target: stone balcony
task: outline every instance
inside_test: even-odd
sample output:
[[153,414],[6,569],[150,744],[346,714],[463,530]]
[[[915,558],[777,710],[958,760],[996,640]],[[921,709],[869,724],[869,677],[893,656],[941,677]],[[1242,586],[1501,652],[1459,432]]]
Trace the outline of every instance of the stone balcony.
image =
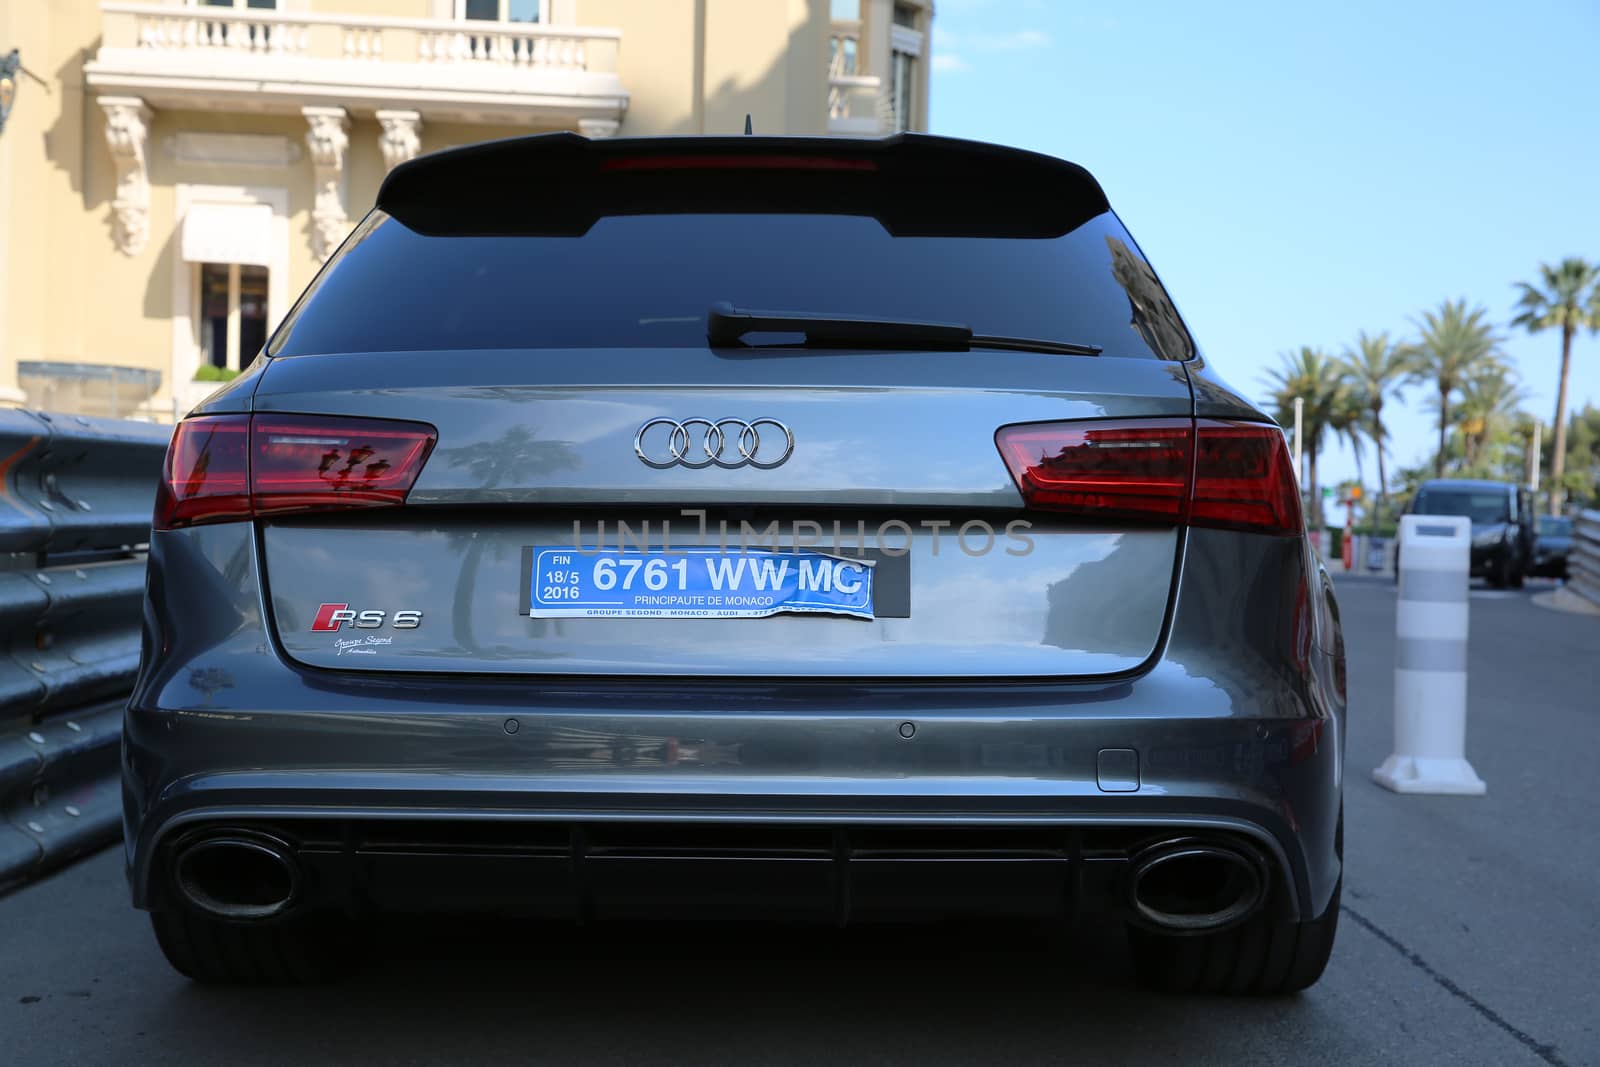
[[892,127],[892,109],[884,96],[881,79],[877,76],[829,73],[828,132],[832,135],[866,137],[880,136]]
[[[313,13],[106,0],[102,5],[102,45],[84,72],[105,117],[105,134],[116,176],[113,210],[115,246],[126,255],[137,256],[149,245],[151,192],[148,143],[154,111],[172,110],[301,115],[307,124],[306,141],[313,173],[312,250],[319,262],[329,256],[350,228],[346,164],[352,118],[376,119],[384,165],[391,168],[419,153],[421,129],[426,122],[498,123],[529,130],[573,129],[592,138],[615,135],[629,100],[618,74],[619,30],[495,22]],[[224,154],[284,154],[282,138],[234,136]],[[258,232],[240,218],[212,229]],[[245,205],[266,220],[272,207]]]
[[580,129],[594,136],[614,133],[629,100],[617,72],[621,33],[617,29],[116,2],[102,2],[103,45],[86,67],[87,82],[100,96],[140,97],[149,107],[295,113],[308,106],[336,104],[352,115],[404,108],[440,121],[499,122],[523,127]]
[[882,135],[893,127],[892,107],[886,97],[880,76],[862,73],[860,68],[865,59],[861,48],[862,23],[858,20],[834,20],[830,27],[828,78],[828,133],[837,136],[873,137]]

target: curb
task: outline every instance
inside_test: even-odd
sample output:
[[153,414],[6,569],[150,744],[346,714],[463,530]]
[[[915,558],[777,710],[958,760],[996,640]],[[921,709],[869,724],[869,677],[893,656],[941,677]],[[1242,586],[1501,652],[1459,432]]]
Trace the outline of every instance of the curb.
[[1536,594],[1531,599],[1534,604],[1542,608],[1572,614],[1600,617],[1600,606],[1563,587],[1548,592]]

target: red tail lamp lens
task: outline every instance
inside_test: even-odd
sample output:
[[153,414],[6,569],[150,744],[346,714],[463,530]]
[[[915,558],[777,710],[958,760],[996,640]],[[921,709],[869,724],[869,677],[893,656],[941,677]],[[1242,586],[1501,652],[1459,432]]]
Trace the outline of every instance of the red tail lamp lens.
[[1277,426],[1200,420],[1197,425],[1198,435],[1195,484],[1190,511],[1191,525],[1284,534],[1299,534],[1302,529],[1300,491],[1284,436]]
[[1091,515],[1104,518],[1127,518],[1182,523],[1192,465],[1190,421],[1143,420],[1138,421],[1025,424],[1001,428],[996,438],[1000,450],[1029,508]]
[[724,170],[771,170],[876,172],[880,167],[872,160],[830,156],[790,155],[710,155],[687,154],[680,155],[623,157],[605,160],[600,167],[605,171]]
[[396,506],[403,503],[437,437],[432,428],[409,423],[296,416],[255,415],[251,438],[251,488],[255,515],[336,507]]
[[1182,419],[1026,424],[1004,427],[996,435],[997,444],[1028,508],[1097,517],[1293,535],[1302,531],[1299,491],[1283,435],[1275,425]]
[[248,519],[251,515],[248,479],[249,415],[190,418],[176,426],[167,453],[162,481],[159,486],[153,525],[158,530],[203,523]]
[[244,520],[273,513],[403,505],[436,440],[436,431],[426,424],[319,416],[231,415],[192,418],[178,425],[170,444],[153,523],[157,530],[205,523]]

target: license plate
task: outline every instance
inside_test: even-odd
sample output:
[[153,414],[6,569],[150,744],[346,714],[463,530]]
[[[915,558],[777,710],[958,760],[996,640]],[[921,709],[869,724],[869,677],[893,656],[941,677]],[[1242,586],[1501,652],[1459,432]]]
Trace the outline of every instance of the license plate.
[[783,613],[817,613],[873,619],[874,561],[807,551],[748,550],[725,552],[716,548],[688,548],[665,551],[576,551],[572,548],[534,546],[530,552],[528,613],[533,618],[761,618]]

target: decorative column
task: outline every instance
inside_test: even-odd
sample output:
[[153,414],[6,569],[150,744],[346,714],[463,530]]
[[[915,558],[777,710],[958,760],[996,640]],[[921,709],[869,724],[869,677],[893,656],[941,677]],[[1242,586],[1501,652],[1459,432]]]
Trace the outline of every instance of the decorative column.
[[892,98],[893,70],[892,56],[893,18],[894,0],[860,0],[861,34],[857,55],[857,73],[878,77],[879,82],[876,105],[879,128],[870,135],[875,136],[894,133],[894,102]]
[[309,125],[307,140],[314,171],[314,197],[312,213],[312,248],[317,260],[327,260],[350,230],[345,193],[345,156],[349,141],[348,135],[349,119],[345,109],[337,107],[303,107],[302,112]]
[[98,101],[106,115],[106,136],[116,171],[116,185],[113,203],[115,222],[115,244],[124,255],[134,256],[142,252],[148,243],[150,192],[146,147],[152,112],[140,97],[101,96]]
[[416,157],[420,150],[421,113],[413,110],[378,110],[375,115],[381,127],[379,143],[387,171]]
[[585,118],[578,121],[579,132],[584,136],[590,139],[598,139],[609,138],[616,135],[620,126],[620,121],[616,119],[594,118]]

